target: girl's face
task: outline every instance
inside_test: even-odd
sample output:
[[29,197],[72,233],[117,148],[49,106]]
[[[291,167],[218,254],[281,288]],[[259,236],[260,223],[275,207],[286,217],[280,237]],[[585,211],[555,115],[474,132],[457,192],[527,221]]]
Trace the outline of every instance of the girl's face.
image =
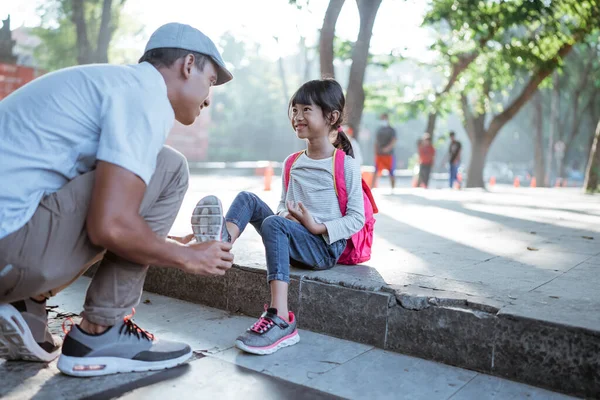
[[313,104],[297,104],[292,106],[290,118],[293,127],[297,134],[298,138],[303,139],[310,139],[328,136],[331,127],[327,120],[323,115],[322,109],[318,106]]

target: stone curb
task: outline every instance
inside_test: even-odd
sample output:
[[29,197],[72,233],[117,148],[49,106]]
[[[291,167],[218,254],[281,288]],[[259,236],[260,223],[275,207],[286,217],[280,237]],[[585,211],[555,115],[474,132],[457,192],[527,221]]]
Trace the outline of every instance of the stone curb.
[[[600,332],[582,328],[512,315],[502,311],[501,304],[497,307],[481,303],[457,293],[424,291],[409,287],[397,287],[349,279],[331,279],[325,274],[292,270],[289,293],[290,309],[296,312],[300,328],[378,347],[384,349],[473,370],[577,396],[600,398]],[[255,317],[259,316],[270,297],[264,268],[235,265],[224,278],[191,275],[175,269],[150,267],[145,283],[145,290],[163,295]]]

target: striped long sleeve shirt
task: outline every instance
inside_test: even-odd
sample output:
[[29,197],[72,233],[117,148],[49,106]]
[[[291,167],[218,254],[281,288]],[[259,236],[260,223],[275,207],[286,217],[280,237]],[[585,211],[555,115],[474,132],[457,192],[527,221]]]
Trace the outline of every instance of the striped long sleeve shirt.
[[277,211],[278,215],[284,216],[288,213],[287,208],[287,201],[302,202],[313,217],[315,222],[324,224],[328,231],[322,236],[327,243],[331,244],[339,240],[349,238],[363,227],[365,222],[364,205],[360,167],[352,157],[346,155],[344,163],[345,180],[348,196],[348,202],[346,215],[342,216],[334,186],[333,167],[333,157],[319,160],[310,159],[304,152],[295,162],[290,172],[289,188],[285,187],[284,173],[282,176],[282,195]]

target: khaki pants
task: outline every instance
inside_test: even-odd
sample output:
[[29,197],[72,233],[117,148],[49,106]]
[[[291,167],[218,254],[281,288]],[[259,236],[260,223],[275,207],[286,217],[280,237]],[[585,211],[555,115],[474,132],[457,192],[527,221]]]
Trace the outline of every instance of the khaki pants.
[[[72,180],[57,192],[45,197],[29,222],[19,230],[0,240],[0,304],[11,302],[42,294],[48,297],[55,294],[78,278],[97,260],[103,259],[87,291],[83,315],[91,322],[102,325],[115,325],[139,303],[148,266],[133,263],[92,244],[87,235],[85,223],[95,178],[95,172],[91,171]],[[165,146],[158,155],[156,169],[146,190],[140,209],[140,213],[156,234],[162,237],[167,235],[176,217],[187,189],[189,174],[186,160],[182,155],[171,148]]]

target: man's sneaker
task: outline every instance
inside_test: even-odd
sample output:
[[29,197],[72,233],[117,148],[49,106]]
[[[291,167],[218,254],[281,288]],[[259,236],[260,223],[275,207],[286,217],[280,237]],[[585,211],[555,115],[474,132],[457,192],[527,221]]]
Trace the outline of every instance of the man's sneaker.
[[192,349],[186,344],[157,339],[151,334],[138,327],[131,319],[132,315],[124,318],[123,322],[109,328],[102,334],[94,335],[86,333],[77,325],[71,328],[64,340],[62,354],[59,359],[57,366],[60,371],[68,375],[82,377],[98,376],[119,373],[157,370],[175,367],[187,361],[192,355]]
[[236,340],[236,347],[246,352],[259,355],[265,355],[274,353],[281,348],[293,345],[299,342],[300,338],[296,326],[296,322],[295,315],[289,311],[289,323],[278,317],[276,308],[268,308],[262,315],[257,322]]
[[192,230],[198,242],[205,242],[215,240],[225,242],[231,242],[231,237],[226,227],[226,223],[221,202],[217,197],[212,195],[203,198],[198,202],[193,212],[191,219]]
[[28,299],[10,304],[0,305],[0,357],[9,360],[19,360],[49,362],[59,356],[60,352],[59,340],[52,336],[48,330],[48,324],[46,306],[46,302],[39,302]]

